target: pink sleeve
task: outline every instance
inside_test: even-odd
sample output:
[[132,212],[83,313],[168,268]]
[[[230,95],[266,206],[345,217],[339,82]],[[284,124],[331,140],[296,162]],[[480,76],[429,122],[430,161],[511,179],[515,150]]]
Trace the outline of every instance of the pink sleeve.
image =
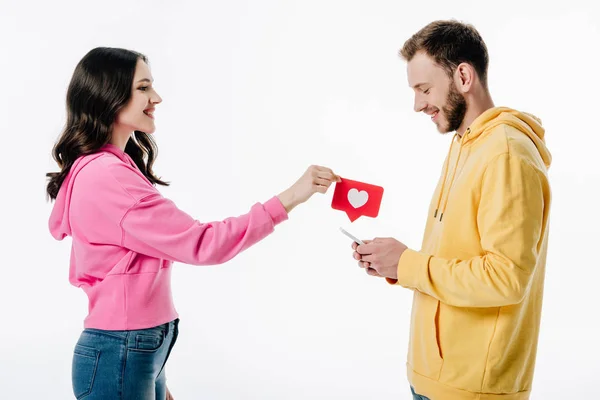
[[254,204],[248,213],[216,222],[201,223],[176,207],[173,202],[156,193],[140,200],[128,210],[121,222],[122,234],[122,246],[146,255],[194,265],[214,265],[226,262],[272,233],[276,225],[287,219],[287,212],[277,197],[272,198],[264,204],[258,203]]

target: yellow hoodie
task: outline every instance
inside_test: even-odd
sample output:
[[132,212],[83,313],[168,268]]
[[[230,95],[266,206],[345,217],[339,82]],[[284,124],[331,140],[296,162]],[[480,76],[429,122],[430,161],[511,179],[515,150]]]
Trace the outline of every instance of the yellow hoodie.
[[544,130],[536,117],[504,107],[497,107],[488,110],[478,117],[459,140],[455,135],[431,205],[421,251],[405,250],[398,264],[398,281],[389,281],[414,290],[407,368],[408,378],[416,392],[433,400],[523,400],[529,398],[533,379],[540,322],[548,236],[548,219],[551,196],[547,173],[552,158],[544,143]]

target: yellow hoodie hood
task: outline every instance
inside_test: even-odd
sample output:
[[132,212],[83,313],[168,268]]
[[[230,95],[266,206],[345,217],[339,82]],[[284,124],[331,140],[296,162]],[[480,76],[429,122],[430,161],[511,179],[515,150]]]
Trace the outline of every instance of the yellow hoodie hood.
[[507,107],[495,107],[487,110],[474,120],[470,127],[466,130],[462,143],[463,145],[473,140],[475,140],[485,132],[501,124],[504,124],[512,126],[524,133],[532,140],[541,156],[546,167],[550,167],[552,159],[550,153],[545,144],[545,130],[542,126],[541,119],[532,114],[515,110]]
[[[514,109],[506,107],[494,107],[487,110],[474,120],[461,137],[455,133],[452,144],[459,137],[460,147],[458,156],[456,159],[456,164],[459,162],[464,147],[475,142],[487,132],[502,124],[511,126],[526,134],[535,145],[546,167],[550,168],[552,157],[546,146],[545,139],[545,130],[542,126],[541,119],[530,113],[518,111]],[[446,206],[446,202],[440,207],[446,186],[446,180],[448,165],[450,160],[451,144],[444,169],[444,178],[438,200],[437,206],[434,215],[435,219],[439,216],[441,222]],[[448,191],[451,189],[455,171],[457,166],[455,165]]]

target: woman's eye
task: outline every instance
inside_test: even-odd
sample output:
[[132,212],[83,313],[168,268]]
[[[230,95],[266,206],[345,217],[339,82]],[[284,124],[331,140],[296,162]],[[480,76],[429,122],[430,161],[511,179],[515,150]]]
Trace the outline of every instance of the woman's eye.
[[138,89],[142,91],[146,91],[148,88],[148,86],[144,86],[139,88]]
[[429,87],[428,89],[424,91],[424,94],[429,94],[430,90]]

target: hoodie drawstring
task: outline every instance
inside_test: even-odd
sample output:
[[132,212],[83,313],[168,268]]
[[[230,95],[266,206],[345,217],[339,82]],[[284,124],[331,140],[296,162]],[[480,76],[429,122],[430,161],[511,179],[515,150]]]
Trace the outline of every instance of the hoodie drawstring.
[[442,211],[441,212],[439,220],[441,222],[446,208],[450,192],[456,173],[460,159],[463,147],[462,143],[470,131],[470,127],[463,135],[459,143],[459,151],[454,166],[452,170],[452,175],[448,189],[447,194],[445,197],[443,205],[440,210],[440,205],[444,192],[448,170],[447,170],[449,162],[452,146],[458,135],[458,132],[454,136],[447,157],[443,183],[439,195],[436,210],[434,214],[434,218],[436,218],[438,211]]
[[458,134],[455,134],[451,142],[446,159],[446,161],[443,170],[443,179],[441,188],[438,197],[438,199],[435,212],[434,214],[434,218],[436,218],[439,210],[441,200],[444,190],[448,171],[449,161],[453,144]]

